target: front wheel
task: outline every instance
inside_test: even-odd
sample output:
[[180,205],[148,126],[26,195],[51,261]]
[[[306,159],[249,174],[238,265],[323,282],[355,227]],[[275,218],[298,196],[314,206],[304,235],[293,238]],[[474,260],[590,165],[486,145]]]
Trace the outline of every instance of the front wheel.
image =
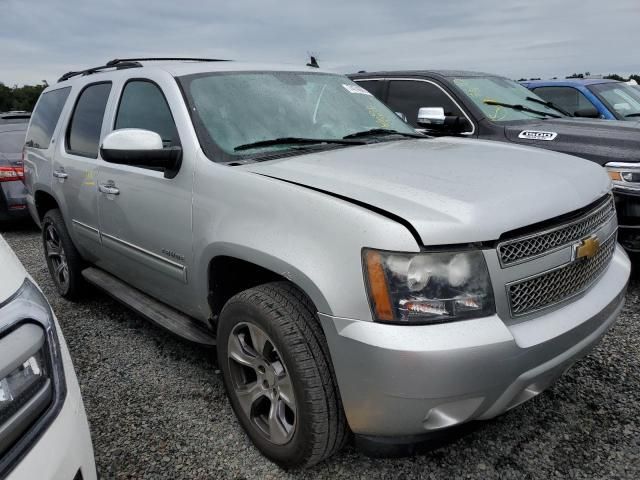
[[328,348],[311,302],[292,285],[285,282],[275,282],[246,290],[231,298],[220,315],[218,329],[218,361],[232,406],[241,424],[253,442],[264,455],[284,467],[311,466],[330,456],[343,446],[348,436],[348,430],[328,353]]

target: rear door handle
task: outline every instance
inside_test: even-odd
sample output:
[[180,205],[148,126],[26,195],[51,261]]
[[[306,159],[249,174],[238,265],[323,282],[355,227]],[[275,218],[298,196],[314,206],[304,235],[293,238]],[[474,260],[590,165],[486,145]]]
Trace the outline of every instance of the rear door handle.
[[120,192],[118,188],[111,184],[99,184],[98,188],[100,192],[107,194],[114,195],[118,195]]
[[59,179],[65,180],[64,179],[68,178],[68,174],[63,171],[61,171],[55,170],[57,171],[53,171],[53,176]]

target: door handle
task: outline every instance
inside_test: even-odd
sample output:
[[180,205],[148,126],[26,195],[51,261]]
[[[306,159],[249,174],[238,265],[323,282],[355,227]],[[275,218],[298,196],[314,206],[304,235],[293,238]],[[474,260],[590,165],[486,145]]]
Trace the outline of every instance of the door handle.
[[107,194],[114,195],[118,195],[120,192],[118,188],[117,188],[112,184],[99,184],[98,188],[100,192]]
[[55,170],[57,171],[53,171],[53,176],[59,179],[63,180],[67,178],[68,178],[68,174],[63,171],[61,171]]

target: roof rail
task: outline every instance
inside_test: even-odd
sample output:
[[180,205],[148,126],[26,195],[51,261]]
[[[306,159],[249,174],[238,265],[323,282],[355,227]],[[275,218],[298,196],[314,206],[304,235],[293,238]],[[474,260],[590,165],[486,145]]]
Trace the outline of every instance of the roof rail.
[[114,68],[118,70],[121,69],[142,67],[142,64],[134,61],[128,62],[120,61],[115,64],[111,65],[108,64],[106,65],[90,68],[85,70],[68,72],[63,75],[58,79],[58,83],[69,79],[76,76],[83,76],[88,75],[102,71],[108,69]]
[[107,62],[106,66],[115,66],[123,62],[129,62],[152,61],[184,61],[207,62],[218,62],[231,61],[226,59],[199,58],[183,57],[149,57],[145,58],[137,58],[115,59]]
[[115,59],[108,61],[105,65],[91,68],[84,70],[67,72],[58,79],[58,83],[64,81],[76,76],[84,76],[99,72],[104,70],[113,68],[117,69],[136,68],[142,67],[141,61],[185,61],[208,62],[217,62],[230,61],[225,59],[198,58],[182,57],[149,57],[147,58],[137,58]]

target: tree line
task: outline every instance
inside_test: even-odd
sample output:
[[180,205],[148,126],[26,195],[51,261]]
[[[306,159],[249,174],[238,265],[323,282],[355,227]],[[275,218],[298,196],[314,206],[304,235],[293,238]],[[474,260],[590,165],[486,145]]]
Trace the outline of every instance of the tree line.
[[[32,111],[41,93],[48,85],[45,79],[41,84],[33,85],[26,85],[19,87],[16,85],[9,87],[0,82],[0,112],[13,111],[11,110]],[[632,79],[640,84],[640,75],[636,74],[632,74],[627,77],[622,76],[618,74],[612,73],[602,77],[606,79],[612,79],[620,81],[628,81]],[[566,79],[583,78],[588,78],[591,74],[589,71],[582,73],[574,73],[565,77]],[[536,80],[540,80],[540,78],[522,78],[517,81]],[[559,77],[553,77],[554,80]]]
[[42,84],[34,85],[26,85],[19,87],[16,85],[12,87],[9,87],[0,82],[0,112],[13,111],[11,110],[32,111],[40,94],[49,85],[44,80]]
[[[636,74],[632,74],[626,77],[613,73],[601,76],[605,79],[611,79],[626,82],[630,80],[635,80],[640,85],[640,75]],[[587,78],[591,77],[591,73],[587,71],[583,73],[575,73],[568,75],[563,78],[567,79],[580,79]],[[535,78],[522,78],[517,81],[528,81],[541,80],[540,76]],[[552,77],[553,80],[557,80],[559,77]]]

